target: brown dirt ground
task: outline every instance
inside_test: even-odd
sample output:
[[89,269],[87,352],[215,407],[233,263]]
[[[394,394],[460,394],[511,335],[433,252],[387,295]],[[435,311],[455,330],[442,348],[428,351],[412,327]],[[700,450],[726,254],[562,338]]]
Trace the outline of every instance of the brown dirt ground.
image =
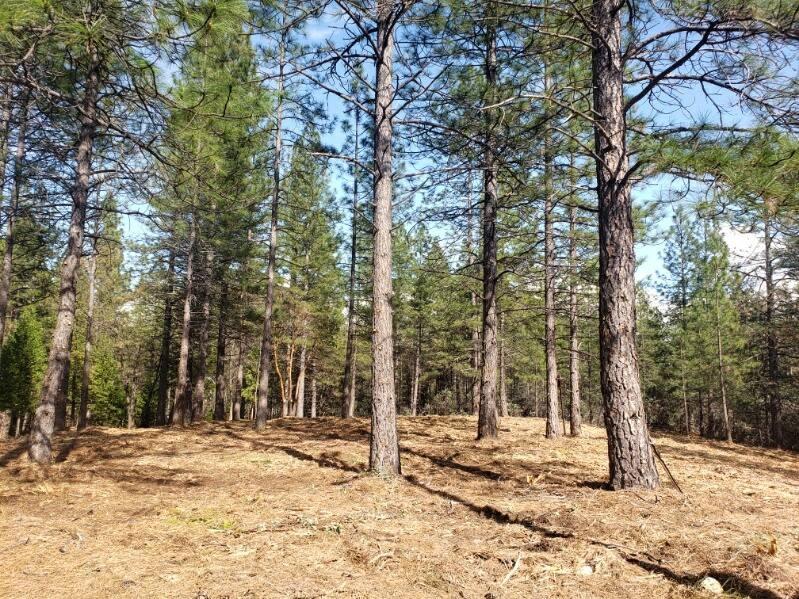
[[400,423],[404,477],[388,481],[366,474],[368,421],[329,419],[272,421],[264,433],[255,433],[247,423],[204,424],[183,430],[156,429],[136,430],[91,429],[76,437],[72,431],[57,437],[57,462],[45,470],[27,463],[21,441],[0,444],[0,597],[176,597],[180,598],[267,597],[700,597],[694,583],[709,572],[733,595],[769,598],[799,597],[799,456],[791,453],[664,436],[655,439],[686,495],[666,486],[658,492],[609,492],[600,487],[606,475],[606,447],[602,430],[586,426],[585,438],[545,441],[542,419],[503,418],[500,442],[488,444],[474,442],[475,420],[463,417],[402,418]]

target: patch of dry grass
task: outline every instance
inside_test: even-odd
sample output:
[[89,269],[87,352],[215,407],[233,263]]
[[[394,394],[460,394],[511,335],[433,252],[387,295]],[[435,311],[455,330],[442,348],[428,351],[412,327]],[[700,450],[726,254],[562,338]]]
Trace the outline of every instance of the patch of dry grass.
[[400,419],[404,477],[387,481],[366,474],[368,421],[331,419],[274,421],[260,434],[244,423],[204,424],[184,430],[154,429],[129,431],[98,428],[57,438],[58,462],[44,470],[27,463],[19,442],[0,444],[0,597],[391,597],[695,597],[695,580],[708,573],[719,579],[731,594],[768,598],[799,597],[799,456],[789,453],[671,437],[657,437],[658,447],[685,491],[685,496],[666,486],[659,492],[608,492],[600,487],[606,476],[606,449],[603,432],[587,426],[585,438],[545,441],[541,419],[503,418],[500,442],[487,444],[474,442],[475,422],[469,417],[424,417]]

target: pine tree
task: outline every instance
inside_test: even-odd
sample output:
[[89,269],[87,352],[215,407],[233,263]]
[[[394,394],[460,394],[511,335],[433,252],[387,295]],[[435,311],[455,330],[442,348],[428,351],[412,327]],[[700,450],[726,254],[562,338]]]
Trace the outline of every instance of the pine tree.
[[9,413],[11,417],[1,422],[0,438],[6,438],[13,420],[23,420],[34,408],[46,365],[46,351],[44,343],[44,332],[40,318],[33,307],[27,307],[21,311],[14,328],[3,347],[3,360],[0,364],[0,411]]

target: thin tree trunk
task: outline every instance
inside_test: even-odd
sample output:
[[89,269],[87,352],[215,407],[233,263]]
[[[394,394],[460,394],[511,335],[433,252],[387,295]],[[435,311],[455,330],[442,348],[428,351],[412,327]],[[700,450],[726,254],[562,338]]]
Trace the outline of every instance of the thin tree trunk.
[[317,416],[317,387],[316,368],[316,364],[315,360],[312,360],[311,365],[311,394],[310,417],[315,419]]
[[167,424],[169,411],[169,380],[172,331],[173,312],[174,280],[175,256],[174,252],[170,247],[168,259],[167,280],[165,289],[164,310],[162,327],[161,356],[159,364],[157,409],[156,420],[157,425]]
[[690,414],[687,391],[687,387],[685,369],[685,343],[687,336],[687,322],[685,317],[687,305],[687,264],[685,232],[682,227],[682,219],[677,230],[680,250],[680,318],[682,334],[679,340],[680,366],[681,387],[683,403],[684,419],[686,435],[690,436],[691,432],[690,425]]
[[198,329],[197,350],[197,361],[194,376],[192,398],[192,421],[201,421],[205,414],[205,386],[207,374],[207,365],[211,296],[211,274],[213,270],[213,253],[209,250],[207,254],[204,276],[205,280],[202,289],[202,304],[200,321]]
[[273,175],[274,183],[271,208],[270,237],[267,270],[267,290],[265,304],[265,311],[259,368],[259,377],[256,396],[255,428],[259,430],[264,428],[269,417],[269,363],[273,352],[272,325],[273,312],[277,246],[278,240],[278,213],[281,183],[282,133],[282,117],[285,59],[285,49],[287,41],[287,30],[283,26],[279,47],[279,72],[277,82],[277,94],[275,140],[275,152],[273,164]]
[[570,351],[569,359],[570,379],[570,435],[580,437],[582,420],[581,409],[580,382],[580,347],[577,292],[577,279],[576,274],[577,260],[576,212],[576,208],[573,204],[569,209],[569,222],[570,236],[569,259],[570,276],[569,297],[569,317]]
[[392,103],[394,90],[392,85],[393,29],[395,18],[394,2],[387,0],[377,0],[376,10],[377,14],[375,113],[374,132],[374,206],[373,229],[373,264],[372,403],[369,469],[374,472],[386,476],[398,475],[401,471],[396,416],[396,400],[394,374],[392,302],[392,214],[393,192],[392,137],[393,118]]
[[[11,100],[11,85],[7,84],[4,89],[2,101],[2,106],[0,109],[0,208],[2,207],[3,193],[5,186],[5,177],[7,162],[8,145],[12,107]],[[2,357],[2,349],[5,336],[7,304],[6,298],[6,306],[0,310],[0,360]],[[14,202],[10,200],[9,213],[7,217],[10,221],[15,211]],[[4,293],[8,294],[7,286],[0,290],[0,294]],[[1,431],[0,438],[4,438]],[[4,301],[0,297],[0,302]]]
[[509,417],[507,386],[506,355],[505,338],[504,313],[500,314],[499,356],[499,413],[501,417]]
[[[17,131],[17,144],[14,162],[14,173],[13,184],[6,219],[7,228],[2,268],[0,276],[0,361],[2,357],[2,352],[5,336],[12,272],[16,217],[19,209],[19,201],[23,177],[28,107],[28,97],[27,93],[21,107],[19,117],[19,125]],[[2,196],[6,163],[7,142],[10,114],[10,106],[5,104],[0,124],[0,134],[3,138],[0,142],[0,148],[2,152],[0,176],[0,200]],[[9,410],[0,411],[0,440],[8,437],[10,426],[11,414]]]
[[[471,389],[471,412],[476,417],[479,413],[481,389],[481,351],[480,326],[477,320],[471,331],[471,366],[473,370]],[[472,199],[472,182],[470,173],[467,200],[468,204],[467,213],[467,250],[470,275],[474,273],[474,267],[477,263],[473,246],[474,242],[473,224],[474,220],[474,211]],[[472,287],[470,294],[470,303],[473,317],[478,314],[477,303],[477,294]]]
[[295,391],[295,411],[294,415],[298,418],[304,418],[305,385],[307,365],[307,351],[304,339],[301,343],[298,365],[298,373]]
[[422,337],[421,321],[418,325],[417,340],[415,350],[414,367],[411,396],[410,401],[410,408],[411,416],[416,416],[417,412],[419,392],[420,373],[421,365],[421,349]]
[[83,244],[85,215],[90,185],[92,154],[96,133],[96,106],[100,83],[99,76],[99,58],[95,49],[90,48],[90,64],[86,79],[80,120],[81,124],[76,154],[76,178],[72,193],[72,206],[67,249],[61,268],[58,309],[48,360],[41,391],[41,402],[35,413],[28,452],[31,459],[39,463],[48,463],[51,456],[51,440],[56,418],[56,403],[67,367],[74,325],[76,302],[76,284]]
[[286,375],[284,380],[285,384],[285,392],[283,396],[284,400],[281,407],[281,417],[287,417],[294,414],[292,403],[294,401],[293,388],[293,382],[295,343],[294,333],[292,330],[292,336],[290,342],[286,347]]
[[3,191],[5,188],[5,177],[8,155],[8,146],[12,109],[12,104],[11,100],[12,88],[11,84],[6,84],[3,90],[2,105],[0,105],[0,207],[2,207]]
[[647,426],[639,378],[636,342],[634,230],[632,216],[624,104],[623,67],[621,52],[621,18],[622,0],[593,0],[592,65],[594,110],[597,120],[594,126],[598,193],[600,273],[599,280],[600,370],[605,422],[608,440],[610,487],[616,489],[639,487],[656,488],[659,480]]
[[126,428],[131,429],[135,428],[136,398],[136,387],[131,383],[126,383],[125,387],[126,395],[126,409],[127,421]]
[[[546,139],[543,153],[544,167],[544,217],[545,239],[544,264],[545,328],[546,386],[547,403],[546,426],[546,438],[556,438],[560,436],[561,423],[558,414],[560,399],[559,394],[556,337],[555,298],[555,259],[556,255],[553,226],[553,218],[554,204],[552,180],[553,176],[552,167],[553,158],[550,146],[550,140]],[[545,88],[550,89],[549,78],[545,71]]]
[[99,216],[95,224],[95,235],[92,241],[92,249],[87,270],[88,288],[86,328],[81,380],[80,403],[77,429],[82,430],[88,425],[88,410],[90,389],[92,354],[94,339],[94,317],[96,298],[97,243],[97,238],[99,234]]
[[[6,240],[3,257],[2,272],[0,276],[0,359],[2,355],[2,347],[5,337],[8,307],[13,266],[13,254],[15,243],[15,226],[22,186],[24,179],[24,166],[29,100],[26,93],[19,114],[19,124],[17,130],[17,143],[14,161],[14,172],[12,189],[6,219]],[[2,192],[2,184],[5,173],[5,146],[4,148],[2,163],[3,169],[0,173],[0,195]],[[8,128],[7,120],[3,125]],[[3,140],[3,147],[7,141]]]
[[278,378],[279,388],[281,396],[281,417],[286,417],[288,414],[288,400],[286,396],[286,387],[280,367],[277,352],[278,348],[275,344],[273,347],[273,355],[275,372]]
[[175,425],[185,426],[191,422],[192,410],[190,392],[190,385],[188,369],[191,333],[191,310],[193,290],[195,241],[196,232],[194,218],[192,218],[187,254],[186,285],[183,312],[179,359],[178,363],[177,384],[175,399],[171,423]]
[[[496,295],[497,277],[497,238],[496,229],[498,194],[498,169],[496,153],[495,122],[493,115],[486,111],[485,120],[484,176],[483,237],[483,307],[482,330],[482,376],[477,439],[497,438],[498,433],[496,401],[498,356],[497,351],[498,324]],[[487,10],[484,71],[488,90],[485,104],[491,105],[495,102],[498,71],[496,49],[496,8],[494,2],[490,2]]]
[[214,420],[225,420],[225,395],[226,389],[225,366],[226,344],[226,315],[228,307],[228,287],[225,278],[227,274],[223,272],[221,276],[222,279],[219,305],[217,343],[215,396]]
[[242,403],[243,376],[244,372],[244,365],[243,354],[244,350],[243,345],[243,341],[239,338],[236,359],[236,373],[235,386],[232,399],[232,420],[240,420],[242,416],[242,412],[243,408]]
[[764,251],[766,298],[765,324],[766,330],[766,346],[767,404],[770,428],[769,433],[772,444],[780,445],[782,441],[781,402],[779,391],[779,369],[777,343],[774,321],[775,292],[774,273],[771,248],[773,239],[771,208],[770,202],[766,199],[766,206],[764,210]]
[[722,403],[722,409],[726,440],[731,443],[733,439],[728,409],[726,389],[724,373],[724,359],[722,342],[720,317],[717,297],[716,312],[716,335],[717,347],[718,367],[720,392]]
[[342,398],[341,415],[344,419],[353,417],[355,412],[356,358],[357,345],[356,340],[357,317],[355,309],[356,302],[357,228],[359,197],[359,181],[357,161],[359,156],[360,120],[360,109],[355,106],[354,151],[354,157],[356,161],[353,167],[353,190],[351,214],[350,265],[348,291],[348,310],[347,339]]

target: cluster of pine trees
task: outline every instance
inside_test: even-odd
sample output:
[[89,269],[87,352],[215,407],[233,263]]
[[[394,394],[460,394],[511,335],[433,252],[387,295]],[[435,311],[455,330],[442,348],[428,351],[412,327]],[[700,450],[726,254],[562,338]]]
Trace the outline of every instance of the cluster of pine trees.
[[[709,437],[791,447],[799,446],[796,335],[799,312],[799,143],[797,139],[799,19],[796,3],[753,0],[418,1],[283,0],[9,0],[0,7],[0,162],[4,261],[0,286],[0,433],[30,436],[30,458],[48,462],[53,432],[67,427],[185,425],[201,420],[251,419],[258,430],[272,417],[372,416],[370,468],[386,475],[401,470],[396,414],[477,414],[477,438],[498,437],[498,419],[510,415],[546,417],[546,436],[579,435],[582,422],[605,423],[612,488],[658,485],[650,426]],[[662,260],[662,274],[636,280],[635,241]],[[733,238],[747,241],[746,260],[727,245]]]

